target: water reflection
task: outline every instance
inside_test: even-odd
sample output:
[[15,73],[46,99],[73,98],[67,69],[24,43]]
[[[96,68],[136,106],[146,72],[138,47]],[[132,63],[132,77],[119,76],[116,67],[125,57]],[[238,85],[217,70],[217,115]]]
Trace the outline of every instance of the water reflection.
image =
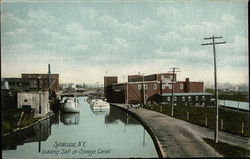
[[[138,121],[122,110],[113,106],[112,105],[108,111],[99,111],[92,109],[86,101],[87,98],[79,97],[80,105],[80,113],[64,114],[55,114],[53,118],[42,121],[40,124],[21,132],[13,134],[10,136],[2,140],[2,153],[4,158],[115,158],[113,157],[120,158],[142,158],[157,157],[157,154],[154,145],[150,136],[144,128],[144,127],[140,125]],[[56,143],[76,143],[77,145],[82,142],[86,143],[84,147],[77,146],[72,148],[62,147],[55,148],[53,145]],[[92,151],[92,154],[86,153]],[[59,153],[51,153],[56,151]]]
[[137,120],[127,113],[123,113],[125,112],[123,111],[119,108],[112,106],[110,108],[110,112],[105,121],[106,124],[118,123],[116,122],[119,120],[123,123],[127,125],[138,125],[140,124]]
[[78,125],[80,120],[80,113],[67,113],[63,114],[60,114],[60,120],[63,124],[68,125]]
[[18,145],[24,145],[25,143],[38,142],[38,152],[40,151],[41,147],[40,142],[42,141],[46,141],[51,134],[51,130],[50,119],[46,119],[41,122],[40,123],[22,131],[19,131],[8,136],[4,137],[2,137],[2,149],[5,150],[16,150]]
[[90,106],[90,108],[93,114],[96,115],[105,115],[105,116],[109,115],[110,111],[110,108],[99,108]]

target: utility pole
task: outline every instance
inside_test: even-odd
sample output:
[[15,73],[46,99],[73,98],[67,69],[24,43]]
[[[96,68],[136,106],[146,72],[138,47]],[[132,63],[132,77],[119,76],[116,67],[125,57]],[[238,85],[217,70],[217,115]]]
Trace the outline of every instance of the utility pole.
[[127,93],[126,94],[126,104],[130,103],[128,101],[128,81],[127,84],[126,87],[127,85],[126,89]]
[[48,88],[49,94],[49,98],[51,98],[51,93],[52,95],[51,90],[51,71],[50,64],[48,64]]
[[174,116],[174,85],[175,77],[174,79],[175,72],[180,72],[180,71],[176,69],[180,69],[178,68],[172,67],[174,68],[169,68],[173,70],[171,71],[172,73],[172,91],[171,106],[171,116]]
[[143,105],[144,107],[146,103],[145,98],[145,89],[144,78],[144,74],[142,74],[143,76],[143,86],[142,84],[143,88]]
[[214,59],[214,79],[215,91],[214,89],[215,99],[216,111],[215,120],[216,118],[215,123],[214,140],[215,143],[218,143],[218,128],[219,112],[218,96],[217,81],[217,76],[216,59],[216,54],[215,45],[220,44],[224,44],[227,42],[215,42],[215,38],[216,39],[222,38],[222,36],[218,37],[215,37],[213,34],[213,36],[208,38],[204,38],[204,40],[212,40],[212,43],[206,43],[201,45],[213,45]]
[[126,76],[124,74],[122,77],[124,80],[124,103],[127,104],[127,95],[125,87],[125,82]]

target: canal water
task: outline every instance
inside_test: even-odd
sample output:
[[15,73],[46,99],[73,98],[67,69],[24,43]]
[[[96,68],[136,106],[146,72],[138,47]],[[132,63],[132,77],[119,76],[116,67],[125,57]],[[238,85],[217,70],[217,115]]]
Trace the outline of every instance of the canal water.
[[80,113],[64,114],[56,115],[51,119],[44,120],[39,124],[27,130],[12,135],[2,140],[2,157],[5,158],[132,158],[130,157],[147,158],[158,157],[154,144],[150,136],[141,124],[131,116],[125,112],[113,106],[110,109],[98,111],[91,109],[86,97],[79,97],[80,107]]

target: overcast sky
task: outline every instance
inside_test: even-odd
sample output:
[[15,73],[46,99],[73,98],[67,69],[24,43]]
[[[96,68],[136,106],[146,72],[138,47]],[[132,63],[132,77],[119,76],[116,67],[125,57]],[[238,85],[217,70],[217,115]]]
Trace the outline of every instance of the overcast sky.
[[47,73],[47,65],[51,63],[52,73],[60,73],[60,82],[91,83],[103,83],[103,76],[107,74],[119,76],[122,83],[122,75],[143,73],[147,74],[168,72],[170,67],[179,67],[180,71],[177,76],[177,80],[184,80],[187,76],[192,81],[208,81],[213,82],[213,51],[212,46],[201,46],[202,43],[209,43],[209,40],[204,41],[203,37],[224,36],[216,41],[227,41],[226,45],[216,45],[217,57],[218,82],[244,83],[248,82],[248,13],[246,0],[218,1],[166,1],[149,1],[145,2],[136,1],[104,2],[100,1],[92,2],[85,1],[77,2],[13,2],[5,0],[1,5],[1,71],[2,77],[21,77],[21,73]]

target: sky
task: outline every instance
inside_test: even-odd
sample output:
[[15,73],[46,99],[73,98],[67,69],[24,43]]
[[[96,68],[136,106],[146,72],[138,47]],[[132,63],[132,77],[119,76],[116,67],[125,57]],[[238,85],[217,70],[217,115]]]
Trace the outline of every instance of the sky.
[[249,72],[248,65],[248,9],[246,0],[214,0],[158,1],[149,0],[143,1],[107,1],[103,0],[95,1],[18,1],[4,0],[1,4],[1,77],[21,77],[21,73],[48,73],[48,64],[50,64],[52,73],[58,73],[60,77],[60,83],[103,83],[103,76],[119,76],[119,82],[123,82],[128,75],[141,73],[145,75],[168,72],[173,67],[177,67],[181,71],[177,73],[177,80],[183,81],[187,76],[192,81],[214,82],[213,47],[200,45],[205,42],[210,44],[211,40],[204,40],[205,37],[218,36],[224,36],[215,42],[226,41],[226,44],[216,45],[218,82],[243,83],[248,83],[248,76]]

